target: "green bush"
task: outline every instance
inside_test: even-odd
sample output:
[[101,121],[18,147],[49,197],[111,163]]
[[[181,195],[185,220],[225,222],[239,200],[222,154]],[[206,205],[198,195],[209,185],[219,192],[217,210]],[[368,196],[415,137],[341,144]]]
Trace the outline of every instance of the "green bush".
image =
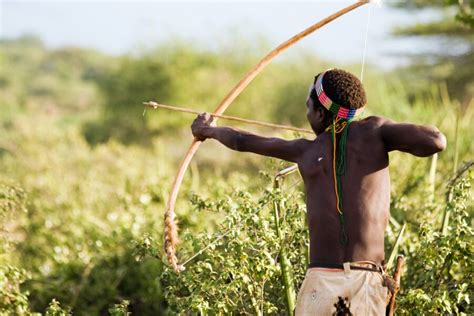
[[[188,263],[184,272],[177,274],[167,267],[161,277],[167,301],[172,311],[179,314],[195,313],[204,314],[234,313],[243,314],[283,314],[286,309],[283,283],[279,261],[280,245],[287,247],[292,270],[295,276],[294,287],[298,290],[305,273],[308,240],[304,220],[304,202],[289,193],[267,191],[261,199],[256,201],[249,195],[243,192],[236,192],[224,199],[211,201],[194,197],[192,201],[198,211],[224,214],[224,219],[215,233],[185,234],[182,240],[193,247],[183,257],[195,259]],[[422,217],[408,224],[410,235],[403,240],[401,253],[407,258],[407,268],[402,279],[402,291],[399,297],[399,314],[444,314],[469,315],[473,313],[470,304],[474,262],[472,255],[474,236],[467,207],[473,202],[469,200],[472,176],[449,188],[449,195],[453,197],[445,205],[446,209],[452,212],[449,234],[443,235],[438,228],[424,222]],[[284,204],[282,229],[286,238],[281,245],[278,241],[271,209],[274,200]],[[153,241],[149,241],[148,246],[141,250],[160,259],[159,253],[152,247]],[[389,238],[387,248],[394,244],[394,238]]]

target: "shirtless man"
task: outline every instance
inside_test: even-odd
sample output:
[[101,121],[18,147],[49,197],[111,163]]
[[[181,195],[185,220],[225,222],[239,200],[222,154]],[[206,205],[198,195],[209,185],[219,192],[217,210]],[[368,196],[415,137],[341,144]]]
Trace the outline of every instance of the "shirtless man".
[[[398,150],[420,157],[426,157],[443,150],[446,146],[446,138],[436,127],[395,122],[386,118],[371,116],[359,121],[342,120],[347,122],[346,152],[346,173],[339,178],[341,192],[337,192],[335,169],[333,158],[333,137],[340,148],[341,136],[332,131],[332,124],[340,113],[331,108],[331,102],[354,111],[363,108],[366,102],[365,92],[359,80],[353,75],[342,70],[333,69],[319,74],[311,86],[306,105],[307,118],[317,138],[313,140],[299,139],[289,141],[277,138],[268,138],[227,127],[215,127],[209,114],[203,113],[196,118],[192,125],[193,135],[201,140],[214,138],[232,150],[259,154],[297,163],[305,185],[307,210],[310,239],[310,257],[311,263],[299,292],[295,315],[332,315],[339,297],[346,298],[353,315],[385,315],[387,288],[383,286],[382,278],[384,259],[384,234],[389,216],[390,193],[389,160],[388,152]],[[343,222],[337,207],[337,193],[342,201],[340,206]]]

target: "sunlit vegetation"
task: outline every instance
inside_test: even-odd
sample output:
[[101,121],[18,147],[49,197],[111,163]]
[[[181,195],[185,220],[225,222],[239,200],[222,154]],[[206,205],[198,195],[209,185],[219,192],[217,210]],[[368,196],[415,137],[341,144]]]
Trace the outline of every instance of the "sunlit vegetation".
[[[177,209],[181,240],[178,255],[182,263],[204,248],[209,247],[186,264],[186,270],[178,276],[168,269],[162,252],[163,211],[177,164],[191,138],[190,126],[193,116],[150,109],[143,117],[143,102],[151,100],[210,111],[265,50],[257,48],[246,54],[224,51],[210,52],[184,45],[164,45],[138,56],[106,56],[97,52],[78,48],[46,49],[38,39],[26,37],[0,42],[0,217],[2,224],[0,235],[0,314],[95,315],[113,315],[218,314],[284,314],[287,308],[280,264],[280,247],[287,247],[294,289],[298,289],[304,274],[307,252],[304,198],[299,174],[290,175],[279,190],[273,188],[273,176],[288,164],[269,159],[230,151],[212,141],[207,141],[185,179]],[[363,81],[370,100],[365,115],[382,115],[396,120],[436,125],[447,136],[448,146],[432,168],[432,158],[422,159],[399,153],[390,154],[392,182],[391,220],[386,235],[386,252],[388,257],[402,224],[406,223],[406,230],[398,251],[407,258],[397,310],[402,314],[472,314],[473,230],[472,172],[468,170],[451,182],[457,171],[473,158],[473,102],[460,105],[443,82],[427,82],[418,92],[411,81],[405,81],[395,72],[383,72],[371,67]],[[305,53],[298,59],[284,59],[272,64],[235,102],[228,114],[273,122],[305,127],[305,101],[308,85],[316,73],[332,64]],[[281,226],[284,242],[280,242],[275,226],[274,202],[282,203]],[[252,131],[291,139],[297,135],[273,130],[239,126]],[[361,65],[338,65],[358,74]]]

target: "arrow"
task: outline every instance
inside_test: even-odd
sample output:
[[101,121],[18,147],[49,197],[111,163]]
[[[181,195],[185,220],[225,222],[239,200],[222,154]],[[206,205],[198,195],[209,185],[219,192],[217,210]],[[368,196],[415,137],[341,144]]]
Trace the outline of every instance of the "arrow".
[[[313,130],[303,128],[293,127],[293,126],[277,124],[258,121],[256,120],[247,119],[231,116],[225,115],[221,115],[208,113],[213,117],[234,121],[240,122],[253,125],[269,127],[279,129],[283,129],[288,130],[310,134],[314,134]],[[168,105],[158,103],[153,101],[143,102],[145,106],[155,109],[160,108],[186,113],[199,114],[204,113],[201,111],[195,110],[187,108],[179,107]]]

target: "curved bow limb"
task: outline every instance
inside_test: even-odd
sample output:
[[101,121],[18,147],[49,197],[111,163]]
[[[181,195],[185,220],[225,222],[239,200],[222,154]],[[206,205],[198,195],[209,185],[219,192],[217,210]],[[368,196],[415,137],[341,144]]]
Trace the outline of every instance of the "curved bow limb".
[[[281,44],[270,52],[253,67],[226,96],[220,103],[212,114],[221,115],[227,108],[248,85],[272,60],[294,44],[315,31],[341,16],[361,6],[370,2],[370,0],[362,0],[350,5],[312,25]],[[164,244],[165,251],[169,262],[173,269],[178,273],[185,268],[179,265],[176,255],[176,246],[178,242],[178,228],[175,219],[175,206],[181,184],[185,173],[194,155],[201,143],[201,141],[194,139],[182,161],[177,174],[174,180],[164,217],[164,233],[165,237]]]

